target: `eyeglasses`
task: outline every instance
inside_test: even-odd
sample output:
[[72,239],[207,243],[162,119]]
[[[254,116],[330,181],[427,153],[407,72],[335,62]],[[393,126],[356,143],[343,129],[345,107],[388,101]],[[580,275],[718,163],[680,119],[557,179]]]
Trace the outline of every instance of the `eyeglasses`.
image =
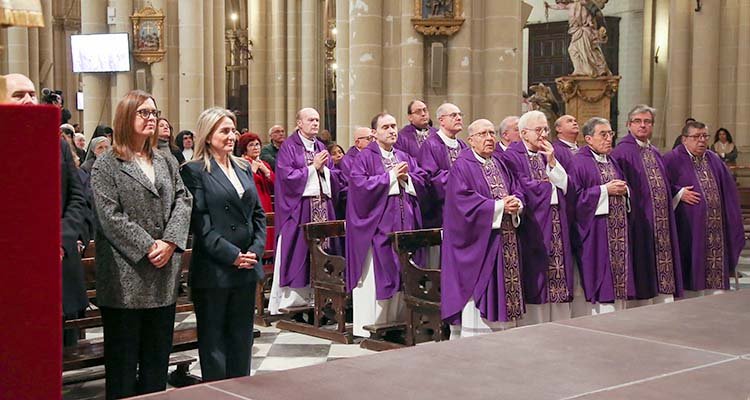
[[141,109],[135,111],[138,116],[145,120],[149,119],[149,117],[153,116],[153,117],[158,119],[161,115],[161,111],[159,110],[155,110]]
[[653,124],[653,120],[649,119],[634,119],[630,122],[636,125],[640,125],[642,124],[647,126],[651,126]]
[[609,131],[602,131],[595,134],[603,138],[610,138],[614,137],[616,132],[611,130]]
[[427,108],[417,108],[419,109],[415,109],[409,114],[426,114],[427,112]]
[[261,144],[259,142],[255,141],[248,143],[247,147],[261,147]]
[[374,135],[368,135],[370,136],[366,136],[355,138],[355,140],[364,140],[370,142],[376,139]]
[[708,140],[709,136],[710,135],[703,134],[705,135],[686,135],[686,137],[691,138],[695,140]]
[[494,137],[495,135],[495,131],[493,130],[486,130],[484,131],[475,133],[470,136],[475,136],[481,138],[485,138]]
[[452,118],[450,119],[457,119],[455,118],[460,117],[462,118],[464,114],[461,112],[454,112],[452,113],[442,115],[445,116]]
[[[548,127],[538,127],[533,129],[537,136],[540,136],[545,134],[549,134],[550,130]],[[532,131],[533,130],[528,129],[523,129],[526,131]]]

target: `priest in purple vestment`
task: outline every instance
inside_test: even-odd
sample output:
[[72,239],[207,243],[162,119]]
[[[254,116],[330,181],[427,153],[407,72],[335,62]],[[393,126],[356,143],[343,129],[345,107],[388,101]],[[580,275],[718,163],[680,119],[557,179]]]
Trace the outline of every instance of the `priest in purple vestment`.
[[357,127],[354,131],[354,145],[346,153],[336,169],[341,170],[340,175],[341,185],[335,200],[335,209],[337,219],[345,219],[347,198],[348,196],[348,184],[349,176],[354,160],[359,153],[371,143],[374,139],[371,128],[365,127]]
[[332,199],[340,187],[340,171],[333,169],[333,165],[325,146],[317,137],[319,126],[319,114],[314,108],[302,108],[296,115],[297,130],[282,143],[276,158],[275,204],[277,241],[273,283],[269,304],[269,311],[273,314],[278,314],[280,309],[284,308],[309,305],[311,301],[309,255],[308,248],[300,225],[311,222],[324,222],[335,218]]
[[436,112],[440,127],[436,134],[429,136],[421,147],[417,161],[421,168],[427,172],[429,178],[430,194],[421,203],[425,228],[438,228],[442,227],[443,204],[445,200],[446,193],[445,188],[448,178],[448,172],[461,151],[467,148],[466,144],[456,136],[463,130],[463,115],[461,111],[455,104],[445,103],[439,107]]
[[524,200],[516,180],[501,160],[493,155],[496,146],[493,124],[485,118],[472,122],[468,129],[471,148],[462,151],[450,172],[446,188],[441,267],[441,314],[443,319],[451,325],[451,337],[459,336],[463,337],[505,329],[515,326],[524,313],[524,305],[522,287],[519,242],[516,229],[519,225]]
[[629,134],[623,138],[611,153],[611,158],[616,161],[623,173],[630,190],[631,211],[629,215],[629,222],[636,294],[636,299],[629,302],[629,307],[659,303],[671,302],[675,297],[682,297],[682,278],[679,245],[674,213],[671,204],[671,188],[661,155],[656,147],[650,144],[656,110],[646,105],[636,105],[628,115]]
[[579,126],[576,118],[570,115],[564,115],[555,120],[555,126],[556,138],[552,143],[555,149],[557,155],[556,157],[561,163],[566,170],[570,171],[572,158],[576,155],[579,150],[577,143],[579,132]]
[[729,279],[734,276],[741,251],[745,244],[738,191],[730,171],[716,154],[707,150],[709,137],[706,125],[697,120],[686,124],[682,131],[682,144],[664,155],[664,162],[672,187],[672,192],[676,194],[673,200],[680,244],[683,277],[686,297],[691,297],[719,293],[729,289]]
[[355,336],[369,337],[369,332],[363,326],[375,324],[403,321],[403,303],[400,290],[400,263],[388,235],[395,231],[421,229],[421,216],[417,195],[424,195],[424,173],[417,165],[415,160],[406,153],[394,148],[398,133],[395,118],[387,113],[380,113],[373,118],[372,123],[376,140],[361,151],[354,161],[350,174],[346,224],[346,289],[352,293],[353,307],[353,332]]
[[571,318],[571,303],[573,299],[574,267],[565,196],[568,190],[568,173],[557,160],[555,151],[548,139],[549,129],[546,117],[541,111],[530,111],[521,116],[518,122],[521,140],[510,145],[502,157],[508,168],[518,180],[524,194],[526,217],[518,230],[522,253],[522,278],[526,312],[521,324],[527,325]]
[[575,223],[580,241],[578,251],[580,259],[580,276],[586,300],[593,305],[592,313],[596,314],[609,312],[626,308],[626,301],[635,297],[631,251],[627,214],[629,210],[628,188],[618,165],[610,157],[614,132],[606,119],[595,117],[584,123],[583,132],[587,146],[583,147],[573,159],[571,176],[576,192],[576,219]]
[[519,116],[506,116],[500,123],[498,127],[498,134],[499,138],[496,145],[495,154],[499,157],[504,153],[511,144],[521,140],[518,126]]
[[437,132],[437,129],[429,125],[430,117],[429,111],[427,105],[423,102],[419,100],[412,100],[407,107],[407,116],[409,123],[402,128],[398,133],[398,138],[394,147],[408,154],[417,160],[420,148],[427,138]]

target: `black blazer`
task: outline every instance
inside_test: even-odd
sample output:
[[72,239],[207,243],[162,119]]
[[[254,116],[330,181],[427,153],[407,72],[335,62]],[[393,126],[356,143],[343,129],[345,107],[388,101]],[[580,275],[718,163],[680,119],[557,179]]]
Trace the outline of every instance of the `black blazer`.
[[[243,170],[232,160],[232,165],[245,191],[241,198],[215,160],[211,160],[211,172],[206,171],[202,160],[185,163],[180,170],[185,184],[194,196],[191,223],[191,230],[193,234],[193,249],[189,277],[189,286],[199,288],[230,288],[253,283],[264,276],[260,260],[264,252],[266,237],[266,218],[260,202],[250,169]],[[240,269],[233,265],[239,253],[248,251],[255,253],[258,257],[259,263],[252,269]]]
[[88,306],[83,270],[77,244],[78,239],[87,245],[90,237],[87,222],[91,217],[91,211],[87,204],[82,185],[73,161],[72,153],[67,142],[61,139],[61,245],[64,249],[65,255],[62,261],[62,270],[63,314],[72,315]]

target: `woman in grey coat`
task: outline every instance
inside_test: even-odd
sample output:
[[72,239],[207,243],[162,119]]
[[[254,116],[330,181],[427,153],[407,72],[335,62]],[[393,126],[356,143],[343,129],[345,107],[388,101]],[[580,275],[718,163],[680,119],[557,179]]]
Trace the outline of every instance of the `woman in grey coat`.
[[168,362],[171,349],[180,267],[179,257],[173,257],[175,250],[182,251],[186,245],[189,228],[192,199],[183,184],[175,161],[152,148],[156,145],[155,130],[159,114],[153,96],[141,91],[130,91],[119,103],[115,112],[113,146],[111,150],[98,157],[92,169],[92,185],[95,208],[99,226],[96,237],[97,299],[103,320],[107,399],[126,397],[163,390],[166,386]]

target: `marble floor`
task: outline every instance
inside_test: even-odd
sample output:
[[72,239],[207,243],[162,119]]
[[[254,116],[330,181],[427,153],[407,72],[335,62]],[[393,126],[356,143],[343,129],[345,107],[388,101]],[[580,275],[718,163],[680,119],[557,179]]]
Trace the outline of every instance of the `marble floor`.
[[[374,353],[367,350],[361,349],[358,344],[347,345],[334,343],[330,341],[300,334],[279,330],[273,327],[258,327],[262,335],[254,340],[251,375],[258,375],[276,371],[285,370],[333,361],[340,359],[354,357]],[[71,400],[96,399],[104,399],[104,379],[82,383],[63,386],[63,398]],[[740,287],[746,290],[750,289],[750,249],[746,248],[741,256],[739,269],[743,276],[740,280]],[[178,314],[176,321],[176,328],[185,327],[196,323],[194,314]],[[102,336],[101,329],[90,329],[86,335],[87,339],[96,339]],[[200,366],[197,361],[191,368],[191,374],[200,376]],[[198,358],[198,350],[192,350],[183,353]]]

